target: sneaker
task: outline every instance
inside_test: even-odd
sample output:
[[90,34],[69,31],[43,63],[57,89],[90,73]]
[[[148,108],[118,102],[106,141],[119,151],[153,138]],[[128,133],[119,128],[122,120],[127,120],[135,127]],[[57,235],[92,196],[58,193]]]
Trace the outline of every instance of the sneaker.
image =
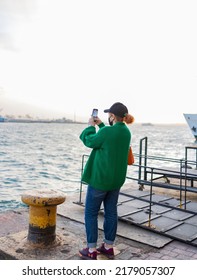
[[102,243],[101,247],[97,248],[97,252],[102,254],[106,256],[110,259],[113,259],[114,257],[114,252],[113,248],[106,249],[104,245],[104,243]]
[[82,259],[91,260],[97,260],[97,251],[95,251],[91,253],[89,252],[89,248],[85,248],[79,251],[79,255]]

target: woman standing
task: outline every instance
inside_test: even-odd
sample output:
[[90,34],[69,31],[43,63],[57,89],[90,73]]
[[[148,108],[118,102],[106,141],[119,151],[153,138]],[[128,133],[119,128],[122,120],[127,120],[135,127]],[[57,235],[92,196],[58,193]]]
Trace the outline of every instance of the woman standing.
[[[92,148],[92,151],[84,169],[82,177],[82,181],[88,184],[85,207],[85,224],[87,240],[87,247],[79,251],[80,257],[86,259],[97,259],[97,254],[100,253],[104,254],[110,258],[114,258],[114,253],[113,246],[116,236],[118,216],[117,213],[117,205],[120,188],[121,188],[125,181],[127,169],[128,154],[131,138],[131,134],[126,124],[130,124],[133,123],[134,119],[128,112],[127,108],[124,104],[117,102],[112,105],[109,109],[104,110],[104,112],[108,113],[108,119],[110,126],[105,126],[103,122],[97,117],[96,119],[92,117],[89,120],[89,126],[82,131],[80,138],[86,147]],[[104,241],[101,247],[97,248],[98,230],[98,215],[102,201],[104,206]],[[99,129],[97,133],[94,125],[98,125]]]

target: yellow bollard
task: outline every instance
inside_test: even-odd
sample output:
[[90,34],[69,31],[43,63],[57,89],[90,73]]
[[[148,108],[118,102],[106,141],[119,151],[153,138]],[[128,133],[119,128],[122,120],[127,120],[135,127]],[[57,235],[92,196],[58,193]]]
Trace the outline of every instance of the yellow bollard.
[[51,244],[55,240],[56,236],[56,218],[57,206],[65,201],[65,195],[59,193],[59,192],[51,190],[47,190],[36,190],[30,191],[22,195],[21,199],[25,204],[29,205],[29,226],[28,235],[27,239],[34,243],[42,243],[45,245]]

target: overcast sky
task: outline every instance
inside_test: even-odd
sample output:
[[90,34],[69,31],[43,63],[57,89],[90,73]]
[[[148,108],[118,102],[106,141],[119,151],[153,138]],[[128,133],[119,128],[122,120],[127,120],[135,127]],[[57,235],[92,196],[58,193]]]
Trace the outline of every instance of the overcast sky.
[[29,113],[41,116],[48,111],[48,116],[74,116],[88,118],[93,107],[99,108],[100,118],[107,118],[102,112],[116,101],[123,102],[138,122],[170,123],[185,122],[183,113],[197,113],[197,1],[183,0],[154,0],[119,1],[113,0],[17,0],[0,0],[0,104],[1,114],[24,114]]

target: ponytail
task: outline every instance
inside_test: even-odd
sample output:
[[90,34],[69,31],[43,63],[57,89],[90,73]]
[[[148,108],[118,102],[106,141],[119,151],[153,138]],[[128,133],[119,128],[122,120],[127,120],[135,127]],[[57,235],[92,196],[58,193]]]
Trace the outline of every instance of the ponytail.
[[124,117],[120,117],[115,115],[116,120],[119,122],[125,122],[127,124],[132,124],[134,121],[135,120],[133,116],[127,113]]
[[127,114],[124,118],[124,122],[127,124],[132,124],[135,120],[133,116],[129,114]]

